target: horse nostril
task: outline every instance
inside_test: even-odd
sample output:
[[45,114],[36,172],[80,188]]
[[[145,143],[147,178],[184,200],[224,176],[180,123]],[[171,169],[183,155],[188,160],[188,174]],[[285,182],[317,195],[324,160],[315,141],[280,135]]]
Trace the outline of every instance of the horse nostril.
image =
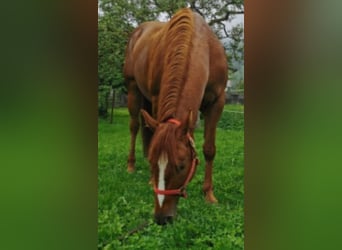
[[164,217],[155,217],[155,222],[159,225],[165,225],[166,223],[166,221]]
[[168,223],[172,223],[173,221],[173,216],[155,216],[155,222],[159,225],[166,225]]

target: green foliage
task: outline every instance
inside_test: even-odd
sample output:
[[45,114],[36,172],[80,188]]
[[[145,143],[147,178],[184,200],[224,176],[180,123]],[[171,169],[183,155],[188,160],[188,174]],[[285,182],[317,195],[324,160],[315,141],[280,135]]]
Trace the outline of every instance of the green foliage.
[[98,109],[100,117],[106,117],[108,105],[106,103],[106,98],[109,94],[110,89],[124,88],[124,81],[122,72],[125,53],[125,48],[129,35],[133,29],[132,24],[126,21],[125,16],[127,13],[125,6],[128,4],[124,1],[115,1],[101,0],[100,5],[102,12],[99,16],[98,23],[98,81],[99,86],[98,91]]
[[100,85],[98,89],[98,108],[99,116],[105,118],[107,117],[108,113],[108,107],[109,107],[108,103],[108,99],[110,92],[111,87],[106,85]]
[[[141,137],[137,139],[136,152],[136,158],[137,171],[131,175],[126,172],[129,143],[129,119],[127,109],[114,109],[115,124],[110,124],[103,119],[99,119],[98,150],[99,167],[98,174],[98,249],[243,249],[244,237],[244,225],[243,200],[244,150],[243,129],[227,129],[217,128],[217,153],[214,164],[214,177],[215,193],[220,202],[215,205],[207,204],[204,200],[202,189],[204,174],[204,158],[201,152],[201,146],[203,142],[203,125],[195,131],[196,148],[201,162],[193,179],[187,189],[189,199],[181,199],[178,205],[178,214],[173,224],[162,227],[153,223],[153,193],[151,187],[148,183],[150,171],[148,161],[142,156]],[[241,106],[226,106],[226,110],[242,111]],[[148,225],[140,227],[143,223]]]
[[232,28],[232,29],[230,32],[230,36],[231,40],[229,44],[230,52],[231,52],[230,57],[236,61],[241,61],[241,58],[242,60],[244,56],[243,49],[244,51],[243,41],[244,43],[243,34],[244,30],[242,25],[240,24],[239,24]]
[[239,24],[232,28],[233,29],[229,32],[230,36],[229,41],[225,45],[226,49],[228,52],[227,59],[228,57],[229,73],[229,78],[232,82],[233,88],[238,89],[244,89],[244,30],[242,25]]
[[122,86],[123,82],[122,70],[123,66],[125,47],[128,40],[129,35],[133,29],[132,25],[124,21],[123,17],[125,13],[124,9],[120,8],[115,8],[114,10],[110,9],[110,12],[105,12],[104,15],[99,17],[98,26],[98,68],[99,84],[116,87]]

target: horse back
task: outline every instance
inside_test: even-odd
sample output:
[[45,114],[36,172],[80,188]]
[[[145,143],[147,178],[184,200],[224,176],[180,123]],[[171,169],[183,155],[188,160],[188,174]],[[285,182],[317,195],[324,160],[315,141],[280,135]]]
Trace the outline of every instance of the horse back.
[[165,24],[161,22],[144,22],[137,27],[132,33],[126,48],[125,62],[123,71],[126,82],[133,79],[141,85],[147,85],[147,79],[149,67],[149,62],[151,47],[152,51],[155,46],[152,37],[156,37],[158,33]]
[[193,76],[197,81],[198,87],[203,89],[203,102],[208,104],[216,100],[220,96],[224,94],[224,89],[225,89],[228,77],[228,70],[227,57],[224,48],[222,44],[210,27],[200,15],[194,12],[194,18],[195,30],[193,40],[193,49],[191,55],[190,68],[193,68]]

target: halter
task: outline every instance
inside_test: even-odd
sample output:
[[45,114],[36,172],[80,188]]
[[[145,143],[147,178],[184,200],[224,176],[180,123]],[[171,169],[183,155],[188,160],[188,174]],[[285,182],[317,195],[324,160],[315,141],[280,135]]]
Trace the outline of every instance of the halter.
[[[197,157],[196,156],[195,146],[194,141],[190,134],[191,133],[187,133],[187,138],[188,138],[191,149],[192,164],[188,175],[184,183],[180,188],[176,189],[162,190],[158,189],[156,185],[154,185],[154,191],[156,194],[165,195],[178,195],[185,198],[187,197],[187,194],[185,189],[188,184],[195,173],[196,167],[199,163],[199,161]],[[181,122],[175,119],[171,118],[166,122],[172,123],[178,126],[182,123]]]

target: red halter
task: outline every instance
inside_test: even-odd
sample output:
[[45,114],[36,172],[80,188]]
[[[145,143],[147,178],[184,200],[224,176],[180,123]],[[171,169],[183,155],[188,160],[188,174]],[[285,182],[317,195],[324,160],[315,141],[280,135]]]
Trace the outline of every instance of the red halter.
[[178,126],[182,124],[181,123],[179,120],[172,118],[171,118],[167,120],[167,122],[172,123]]
[[[191,147],[193,160],[192,161],[191,167],[188,175],[184,183],[181,187],[177,189],[161,190],[156,187],[156,185],[154,185],[154,191],[156,194],[165,195],[178,195],[185,198],[187,197],[186,191],[185,189],[187,185],[190,181],[194,174],[196,169],[196,167],[199,163],[199,161],[197,157],[196,156],[194,141],[190,134],[188,132],[187,136]],[[177,125],[178,127],[181,123],[181,122],[175,119],[172,118],[166,121]]]

